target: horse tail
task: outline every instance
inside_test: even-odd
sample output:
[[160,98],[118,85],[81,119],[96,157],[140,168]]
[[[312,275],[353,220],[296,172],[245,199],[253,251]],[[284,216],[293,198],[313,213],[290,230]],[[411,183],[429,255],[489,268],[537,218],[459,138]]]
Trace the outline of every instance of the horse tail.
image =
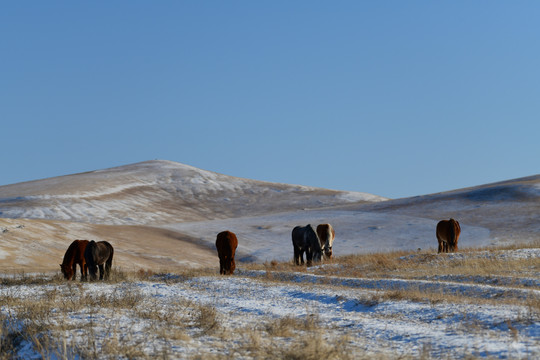
[[105,267],[105,274],[106,279],[108,279],[110,275],[112,267],[113,256],[114,254],[114,249],[112,245],[110,243],[106,242],[107,245],[110,251],[110,253],[108,259],[106,260]]
[[113,259],[114,252],[114,248],[108,243],[107,243],[110,249],[110,255],[106,262],[108,267],[111,268]]
[[453,244],[455,237],[456,233],[454,223],[454,221],[451,221],[449,225],[449,237],[448,241],[451,241]]

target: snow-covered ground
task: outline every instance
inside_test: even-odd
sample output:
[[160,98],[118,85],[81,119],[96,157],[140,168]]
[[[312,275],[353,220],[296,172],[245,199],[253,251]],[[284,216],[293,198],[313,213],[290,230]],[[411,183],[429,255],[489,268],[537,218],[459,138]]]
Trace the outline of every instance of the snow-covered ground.
[[[311,224],[315,227],[323,222],[332,224],[336,232],[336,239],[334,245],[334,252],[337,256],[358,253],[382,252],[391,250],[436,249],[437,242],[434,231],[438,222],[430,219],[401,215],[358,211],[322,210],[306,210],[269,215],[198,222],[187,222],[168,225],[164,227],[198,238],[203,243],[213,246],[216,234],[224,230],[229,230],[235,233],[239,239],[238,256],[239,260],[262,262],[274,260],[285,261],[292,258],[292,247],[291,232],[294,226]],[[488,229],[463,224],[461,238],[465,246],[487,246],[493,243]]]
[[[462,359],[467,357],[533,359],[540,357],[540,316],[538,309],[540,286],[537,274],[527,278],[513,277],[485,277],[467,278],[456,276],[410,280],[390,277],[375,279],[314,275],[322,270],[331,272],[333,264],[326,264],[300,272],[283,272],[239,269],[234,276],[201,275],[189,276],[170,274],[155,275],[148,281],[134,281],[115,283],[88,283],[13,285],[0,287],[0,313],[4,316],[6,329],[21,329],[25,326],[24,310],[15,306],[14,298],[52,301],[55,306],[37,319],[45,333],[55,327],[58,334],[49,355],[60,358],[63,353],[73,356],[89,351],[101,354],[113,343],[125,353],[138,353],[140,357],[161,357],[177,359],[204,357],[225,358],[283,358],[288,351],[308,351],[305,342],[321,342],[337,358],[367,358],[378,356],[383,358],[410,357]],[[450,255],[445,260],[458,262],[468,258],[495,256],[504,259],[540,259],[540,249],[522,249],[513,251],[483,252]],[[461,302],[413,300],[391,295],[401,289],[461,296],[469,300]],[[39,358],[47,351],[33,348],[25,339],[17,346],[17,355],[23,358]],[[200,309],[207,309],[209,320],[201,320]],[[280,329],[293,322],[290,329]],[[403,259],[409,262],[415,254]],[[437,257],[432,266],[437,266]],[[82,306],[68,304],[87,304]]]

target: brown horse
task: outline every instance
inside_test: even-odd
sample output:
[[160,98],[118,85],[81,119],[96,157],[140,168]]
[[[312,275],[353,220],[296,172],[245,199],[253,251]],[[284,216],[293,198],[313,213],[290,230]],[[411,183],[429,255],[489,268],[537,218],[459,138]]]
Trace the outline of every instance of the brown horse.
[[317,234],[320,240],[321,245],[324,249],[324,255],[328,258],[332,258],[332,248],[335,237],[335,232],[331,224],[319,224],[316,229]]
[[96,242],[92,240],[88,244],[85,250],[84,255],[90,276],[91,280],[97,280],[97,270],[99,266],[99,275],[100,280],[108,279],[112,265],[114,250],[111,244],[106,241],[102,241]]
[[437,225],[436,230],[436,234],[438,241],[438,253],[445,252],[445,253],[458,251],[458,239],[460,235],[461,229],[458,221],[451,218],[450,220],[441,220]]
[[227,275],[229,274],[232,275],[235,269],[235,262],[234,258],[236,249],[238,245],[238,241],[236,235],[229,231],[223,231],[218,234],[216,241],[216,246],[220,263],[220,274]]
[[87,268],[85,260],[84,255],[85,250],[89,241],[87,240],[74,240],[70,245],[67,250],[64,256],[62,264],[60,264],[60,267],[65,279],[70,280],[74,280],[76,277],[76,272],[77,264],[79,265],[81,273],[81,280],[86,280],[87,276]]

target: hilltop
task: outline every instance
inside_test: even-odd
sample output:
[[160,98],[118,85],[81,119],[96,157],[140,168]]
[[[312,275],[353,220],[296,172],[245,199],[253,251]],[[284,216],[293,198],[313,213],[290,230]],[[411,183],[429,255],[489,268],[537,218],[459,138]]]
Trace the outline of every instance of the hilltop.
[[119,225],[157,225],[177,222],[214,220],[297,210],[305,208],[318,208],[350,203],[359,203],[387,200],[381,197],[365,193],[338,191],[304,186],[265,182],[229,176],[170,161],[154,160],[113,168],[10,185],[0,187],[0,217],[73,221],[94,224]]

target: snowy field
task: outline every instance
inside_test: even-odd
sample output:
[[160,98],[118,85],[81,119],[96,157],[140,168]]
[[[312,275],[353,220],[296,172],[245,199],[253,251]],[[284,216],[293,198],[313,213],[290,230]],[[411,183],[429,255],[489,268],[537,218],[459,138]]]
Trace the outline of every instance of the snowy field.
[[[532,273],[468,277],[451,275],[440,277],[425,276],[414,279],[392,277],[372,278],[320,275],[331,272],[339,264],[326,264],[298,271],[282,271],[239,269],[234,276],[224,277],[211,274],[188,275],[168,274],[154,275],[141,280],[120,281],[116,283],[69,283],[28,279],[25,284],[9,283],[5,277],[5,285],[0,287],[1,311],[4,322],[4,333],[15,334],[29,326],[28,308],[32,308],[31,299],[37,303],[50,303],[49,308],[38,310],[32,321],[39,324],[38,339],[49,333],[50,340],[42,339],[38,349],[21,336],[14,353],[20,358],[104,358],[113,351],[109,358],[170,358],[174,359],[211,358],[286,358],[309,359],[318,354],[330,359],[381,358],[491,358],[534,359],[540,357],[540,280],[537,272],[540,249],[521,249],[509,251],[452,254],[441,258],[433,255],[433,266],[451,266],[470,259],[495,257],[499,260],[526,259],[536,265]],[[462,297],[464,301],[433,300],[400,295],[403,290]],[[420,255],[411,254],[402,258],[403,261],[418,260]]]
[[[443,193],[393,200],[369,194],[263,182],[218,174],[167,161],[151,161],[126,166],[0,187],[0,285],[0,359],[232,359],[393,359],[397,358],[450,359],[540,359],[540,257],[538,213],[540,209],[540,175]],[[115,248],[113,280],[99,283],[64,282],[57,271],[67,246],[75,239],[108,240]],[[334,254],[341,259],[309,268],[292,266],[291,230],[297,225],[331,223],[336,231]],[[235,232],[239,238],[236,275],[224,278],[218,275],[218,260],[214,245],[216,234],[226,229]],[[436,222],[453,216],[461,222],[460,253],[436,255]],[[498,246],[517,246],[514,250],[492,250]],[[348,264],[350,256],[360,262]],[[408,251],[398,255],[389,251]],[[482,251],[467,248],[492,248]]]
[[[314,228],[321,223],[331,223],[336,231],[335,255],[389,251],[389,249],[398,250],[436,249],[437,243],[434,231],[438,221],[424,218],[382,213],[372,213],[359,211],[319,210],[305,210],[263,216],[196,222],[187,222],[163,226],[199,239],[200,243],[206,243],[208,247],[213,247],[216,234],[226,229],[234,232],[239,238],[238,258],[242,261],[262,262],[275,260],[284,261],[291,260],[293,254],[291,232],[295,226],[311,224]],[[488,229],[462,224],[461,240],[464,246],[488,246],[493,242]]]

